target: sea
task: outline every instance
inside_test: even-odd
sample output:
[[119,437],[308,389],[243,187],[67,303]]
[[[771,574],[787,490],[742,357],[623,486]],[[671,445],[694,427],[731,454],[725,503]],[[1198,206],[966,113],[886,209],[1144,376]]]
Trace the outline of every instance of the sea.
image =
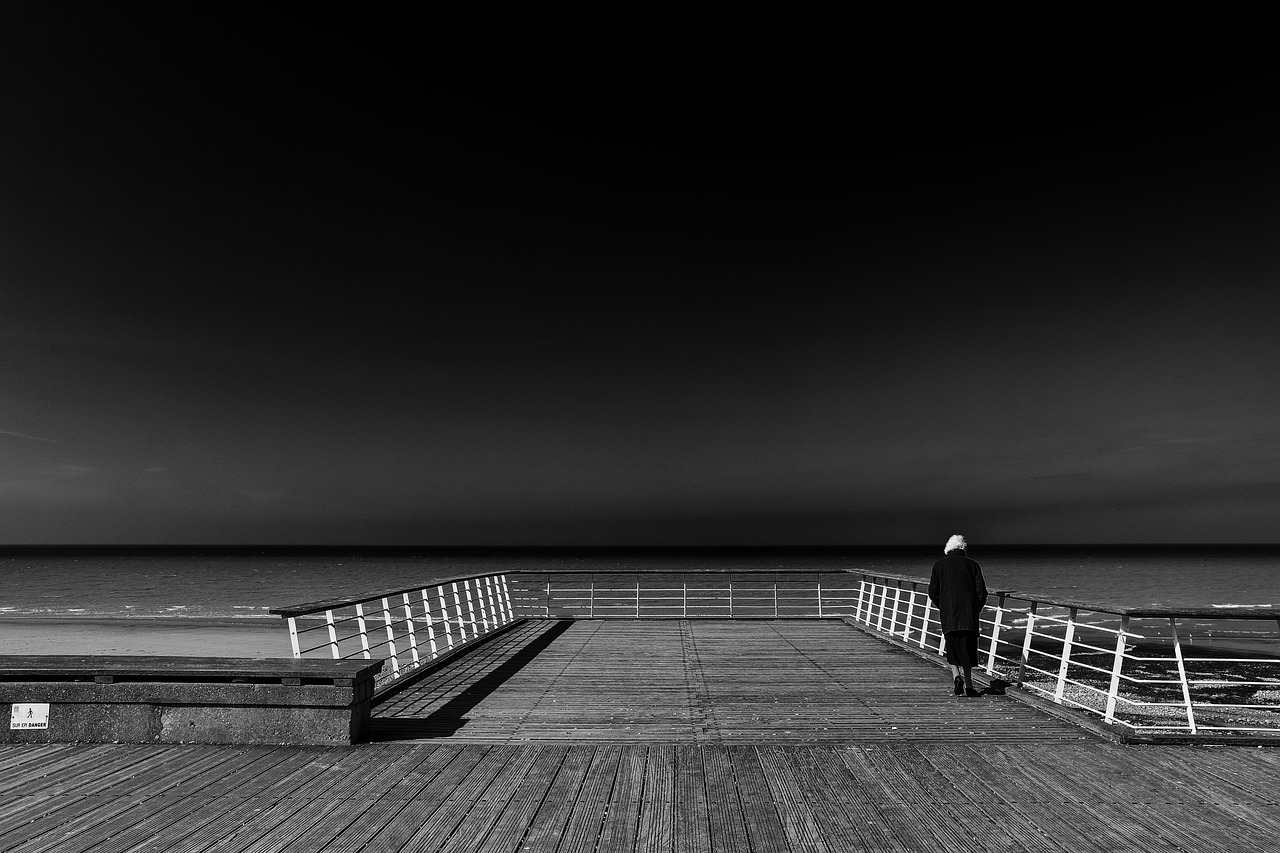
[[[0,654],[198,654],[240,657],[284,657],[290,653],[284,622],[269,609],[334,598],[361,598],[454,576],[513,571],[614,570],[662,573],[690,569],[813,571],[863,570],[925,577],[941,554],[940,547],[895,547],[877,548],[699,549],[344,549],[12,548],[0,552]],[[1227,614],[1239,607],[1272,606],[1280,620],[1280,546],[977,546],[968,553],[982,564],[988,586],[1052,598],[1121,606],[1209,607]],[[1257,627],[1274,634],[1279,623],[1268,621]]]

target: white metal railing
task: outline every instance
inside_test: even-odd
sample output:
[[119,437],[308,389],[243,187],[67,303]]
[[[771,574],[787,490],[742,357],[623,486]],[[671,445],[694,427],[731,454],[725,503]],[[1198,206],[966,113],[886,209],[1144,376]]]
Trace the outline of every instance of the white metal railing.
[[270,613],[287,618],[293,657],[322,656],[336,659],[377,658],[389,661],[375,681],[375,689],[382,689],[417,668],[517,619],[513,608],[510,587],[504,573],[450,579],[422,587],[377,594],[359,599],[334,599],[272,609]]
[[[994,590],[980,620],[980,650],[986,672],[1054,702],[1081,710],[1137,733],[1280,735],[1280,610],[1269,605],[1221,610],[1210,608],[1132,608],[1059,599],[1012,590]],[[927,594],[927,578],[854,572],[859,581],[854,621],[873,630],[942,657],[946,640]]]
[[692,570],[661,572],[592,571],[586,572],[519,572],[511,574],[512,598],[518,613],[544,618],[819,618],[849,616],[854,612],[858,588],[847,572],[825,572]]
[[[942,659],[946,642],[924,578],[853,571],[826,572],[698,570],[660,572],[593,571],[517,572],[454,578],[415,588],[356,599],[315,602],[270,610],[288,619],[293,656],[376,657],[390,661],[376,684],[380,691],[416,668],[520,618],[844,618]],[[1140,609],[1059,599],[1015,590],[994,590],[980,618],[980,647],[985,673],[1059,704],[1076,708],[1139,734],[1280,735],[1280,609],[1266,605],[1244,608]]]

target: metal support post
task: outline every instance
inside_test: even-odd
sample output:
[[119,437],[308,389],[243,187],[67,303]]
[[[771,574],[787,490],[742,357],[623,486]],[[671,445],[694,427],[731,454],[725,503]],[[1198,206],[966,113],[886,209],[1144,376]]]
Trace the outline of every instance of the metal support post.
[[1117,635],[1113,659],[1113,664],[1104,717],[1106,723],[1115,723],[1115,710],[1117,702],[1130,621],[1129,615],[1122,615],[1121,626]]

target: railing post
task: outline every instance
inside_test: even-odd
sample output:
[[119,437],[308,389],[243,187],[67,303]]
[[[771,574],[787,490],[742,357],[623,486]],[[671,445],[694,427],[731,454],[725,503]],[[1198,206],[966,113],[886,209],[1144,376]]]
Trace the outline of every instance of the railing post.
[[777,618],[779,614],[778,593],[778,585],[775,577],[773,584],[773,600],[774,618]]
[[732,575],[731,574],[729,582],[729,615],[731,619],[734,614],[734,591]]
[[337,640],[336,629],[332,608],[326,611],[326,620],[332,655],[334,659],[340,659],[340,654]]
[[293,655],[296,659],[301,657],[299,640],[297,630],[296,618],[290,615],[287,621]]
[[928,633],[930,613],[932,606],[932,602],[926,594],[924,598],[924,609],[922,619],[921,630],[918,644],[921,649],[925,648],[928,637]]
[[1062,702],[1070,661],[1075,629],[1077,613],[1077,608],[1071,607],[1069,611],[1067,626],[1060,656],[1060,662],[1054,694],[1054,701],[1060,705]]
[[1120,629],[1117,637],[1114,651],[1113,664],[1104,717],[1106,723],[1115,723],[1115,713],[1125,653],[1126,643],[1130,621],[1128,614],[1122,616]]
[[479,633],[475,610],[474,602],[471,589],[470,579],[464,579],[463,583],[467,606],[468,622],[471,627],[471,637],[476,637]]
[[1017,678],[1017,685],[1022,688],[1025,678],[1025,671],[1028,663],[1038,606],[1038,602],[1032,600],[1029,607],[1023,645]]
[[402,596],[406,623],[409,638],[412,661],[416,668],[420,662],[414,622],[410,600],[409,593],[405,592]]
[[491,576],[485,576],[484,580],[485,584],[485,592],[488,600],[489,610],[495,628],[504,624],[503,613],[500,601],[496,596],[496,585]]
[[502,597],[505,601],[509,620],[517,618],[511,601],[508,582],[505,574],[499,576],[501,584]]
[[452,629],[452,625],[449,614],[443,585],[439,585],[437,589],[439,605],[441,609],[441,617],[445,630],[447,643],[447,647],[451,649],[454,645]]
[[459,628],[460,639],[463,643],[467,640],[466,625],[462,615],[462,607],[457,582],[451,582],[454,607],[455,618]]
[[489,575],[485,575],[484,577],[476,581],[476,585],[480,585],[480,580],[484,580],[484,588],[480,590],[480,596],[489,605],[489,616],[493,621],[494,628],[498,628],[502,623],[502,607],[499,603],[494,601],[493,594],[493,583],[489,579]]
[[821,577],[819,574],[817,581],[817,614],[819,618],[823,618],[823,599]]
[[393,618],[391,614],[388,598],[384,597],[381,599],[382,605],[382,610],[388,642],[388,648],[389,650],[393,673],[398,673],[400,668],[395,641],[395,636],[393,628]]
[[475,588],[475,594],[480,616],[480,625],[481,623],[486,634],[490,629],[490,616],[486,599],[481,586],[481,579],[477,577],[474,584]]
[[589,618],[594,618],[594,594],[595,590],[594,575],[591,575],[589,582],[589,603],[588,614]]
[[878,584],[880,591],[880,605],[878,617],[876,625],[877,630],[883,631],[887,606],[887,593],[888,591],[887,580],[882,584]]
[[[895,587],[894,606],[890,621],[889,633],[891,637],[896,634],[899,609],[901,598],[901,581],[895,581]],[[887,584],[886,586],[886,598],[887,596]]]
[[635,614],[636,618],[640,618],[640,582],[637,576],[637,579],[635,589]]
[[1191,734],[1196,734],[1197,730],[1187,674],[1175,617],[1169,617],[1171,635],[1174,643],[1175,656],[1186,710],[1189,730]]
[[422,598],[427,629],[429,647],[432,659],[438,657],[436,638],[433,621],[430,612],[430,602],[427,590],[428,589],[424,588],[420,590]]
[[682,616],[687,619],[688,613],[688,597],[687,576],[682,576]]
[[986,671],[988,675],[993,675],[1003,616],[1006,593],[999,593],[995,617],[992,629],[987,659]]
[[357,616],[357,623],[363,649],[363,655],[365,659],[371,659],[365,616],[362,603],[357,603],[354,605]]
[[916,600],[918,592],[916,583],[912,581],[912,586],[905,616],[904,625],[902,636],[904,641],[909,643],[910,639],[911,622],[914,615],[914,609],[916,605]]
[[550,575],[548,574],[546,585],[545,611],[545,615],[548,619],[550,615],[551,587]]
[[864,618],[863,614],[865,597],[867,585],[865,578],[861,578],[859,582],[859,590],[855,613],[855,620],[866,623],[867,619]]

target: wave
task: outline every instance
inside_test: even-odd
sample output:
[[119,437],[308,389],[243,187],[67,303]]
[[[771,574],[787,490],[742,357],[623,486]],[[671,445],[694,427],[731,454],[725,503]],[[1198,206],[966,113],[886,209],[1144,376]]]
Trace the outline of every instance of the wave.
[[1210,606],[1214,608],[1221,609],[1246,608],[1271,608],[1273,604],[1241,604],[1229,603],[1227,604],[1211,604]]

